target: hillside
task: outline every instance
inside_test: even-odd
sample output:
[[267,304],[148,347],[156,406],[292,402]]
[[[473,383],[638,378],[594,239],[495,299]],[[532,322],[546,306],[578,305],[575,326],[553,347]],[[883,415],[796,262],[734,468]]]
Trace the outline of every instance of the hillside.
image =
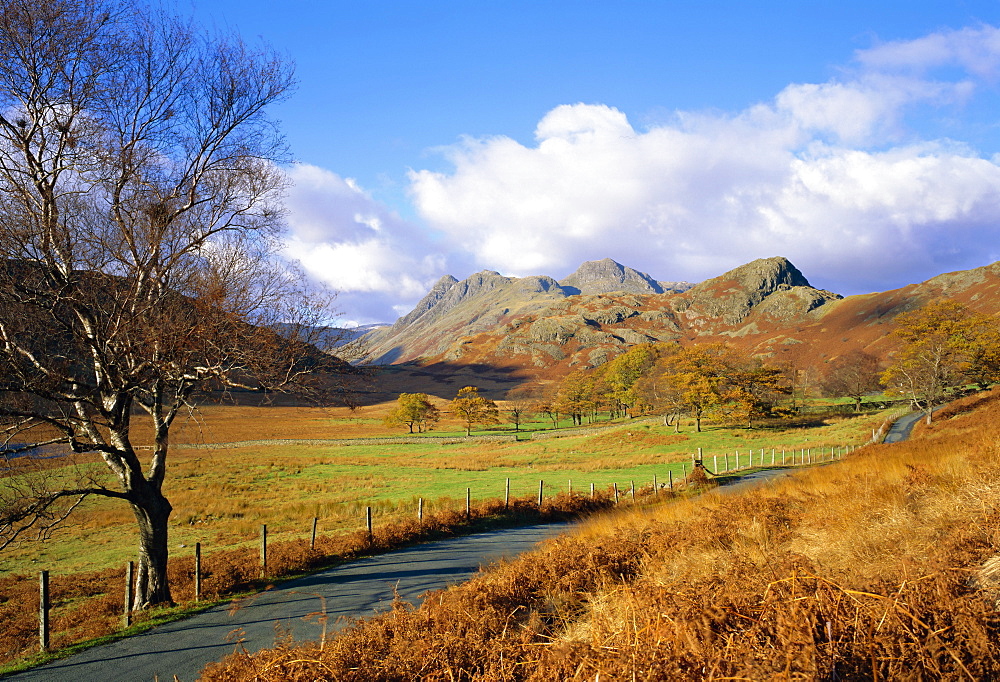
[[557,378],[573,370],[600,365],[635,344],[660,341],[695,342],[727,341],[783,364],[801,367],[818,366],[858,347],[883,357],[891,349],[886,338],[895,316],[940,296],[949,296],[987,314],[1000,313],[1000,262],[968,271],[949,273],[893,291],[846,297],[813,287],[802,273],[784,257],[757,260],[695,285],[663,283],[609,260],[586,263],[575,273],[559,282],[547,277],[510,278],[486,270],[462,281],[444,277],[413,311],[392,325],[364,336],[369,359],[380,364],[405,364],[428,376],[460,373],[467,368],[484,368],[507,375],[511,381]]

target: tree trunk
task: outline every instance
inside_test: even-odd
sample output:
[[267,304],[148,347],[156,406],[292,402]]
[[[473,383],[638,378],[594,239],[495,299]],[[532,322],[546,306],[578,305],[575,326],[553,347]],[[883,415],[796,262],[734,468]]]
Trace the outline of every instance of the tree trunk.
[[168,547],[168,521],[172,508],[168,500],[157,490],[150,485],[130,503],[138,524],[140,537],[138,570],[136,574],[135,595],[134,604],[137,609],[145,609],[156,604],[173,604],[167,573]]

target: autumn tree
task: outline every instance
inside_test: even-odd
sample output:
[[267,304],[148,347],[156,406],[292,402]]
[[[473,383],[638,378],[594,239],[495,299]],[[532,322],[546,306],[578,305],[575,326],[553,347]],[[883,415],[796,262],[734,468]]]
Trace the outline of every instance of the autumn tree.
[[508,391],[505,396],[504,411],[510,415],[509,420],[515,427],[515,431],[519,431],[521,425],[534,414],[538,400],[536,396],[536,391],[530,387],[518,387]]
[[[0,502],[0,545],[49,527],[87,496],[111,497],[131,506],[140,532],[135,604],[140,607],[172,600],[167,578],[169,501],[163,492],[172,424],[195,404],[201,391],[227,387],[304,391],[323,401],[329,387],[320,378],[334,360],[308,344],[307,332],[330,314],[326,301],[307,297],[304,280],[279,259],[284,174],[276,164],[287,159],[285,146],[266,110],[286,97],[294,84],[291,67],[266,47],[252,47],[233,35],[213,34],[165,12],[123,0],[7,0],[0,9],[0,410],[8,443],[19,449],[62,446],[67,453],[97,453],[108,475],[93,474],[64,487],[8,487]],[[147,456],[136,444],[132,427],[143,418],[152,434]],[[273,331],[281,326],[292,338],[279,338]]]
[[499,410],[494,401],[480,395],[477,386],[467,386],[460,389],[456,397],[450,404],[450,412],[465,423],[467,436],[471,435],[471,429],[473,425],[478,424],[487,425],[499,423]]
[[947,391],[972,375],[981,380],[984,373],[988,375],[991,358],[997,357],[996,336],[992,332],[995,325],[989,317],[971,313],[964,305],[949,299],[937,299],[920,308],[897,316],[893,334],[902,344],[882,378],[883,383],[891,389],[908,396],[925,414],[927,422],[931,422],[933,409],[942,402]]
[[600,367],[600,376],[598,380],[598,390],[605,394],[614,414],[628,415],[640,400],[640,395],[636,389],[637,382],[650,371],[659,355],[658,347],[653,344],[638,344]]
[[407,425],[410,433],[414,433],[414,426],[419,433],[428,430],[440,419],[440,411],[431,403],[427,394],[423,393],[408,394],[404,392],[398,396],[396,406],[384,419],[384,423],[388,426]]
[[879,358],[862,350],[855,349],[840,356],[829,364],[822,383],[823,389],[827,396],[848,397],[855,401],[855,411],[860,412],[864,396],[880,389],[882,368]]
[[723,344],[705,344],[681,348],[666,358],[662,368],[663,392],[669,394],[668,400],[678,406],[695,419],[696,431],[700,432],[702,420],[708,412],[722,405],[728,398],[727,360],[728,350]]
[[779,368],[767,365],[758,358],[741,356],[735,353],[729,353],[725,359],[726,367],[724,371],[729,390],[725,391],[725,400],[729,403],[731,413],[746,423],[747,428],[753,428],[755,420],[772,415],[775,408],[781,397],[791,394],[791,388],[784,371]]
[[597,402],[595,396],[595,378],[592,373],[578,370],[565,377],[560,385],[554,406],[556,412],[570,417],[575,425],[581,425],[585,415],[591,414],[597,409]]

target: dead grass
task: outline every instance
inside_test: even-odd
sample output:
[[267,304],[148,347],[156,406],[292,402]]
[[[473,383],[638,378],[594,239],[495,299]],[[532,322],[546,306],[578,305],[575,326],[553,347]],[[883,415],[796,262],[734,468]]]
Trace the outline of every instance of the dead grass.
[[628,512],[595,521],[581,532],[552,541],[540,551],[499,566],[468,583],[433,595],[417,610],[400,603],[392,612],[363,622],[322,646],[281,644],[274,650],[236,655],[206,671],[207,680],[401,680],[654,680],[671,679],[888,680],[997,679],[1000,675],[1000,615],[996,610],[996,558],[1000,551],[1000,394],[996,391],[969,411],[960,411],[906,444],[865,447],[840,463],[797,473],[783,482],[737,495],[720,491],[649,510]]

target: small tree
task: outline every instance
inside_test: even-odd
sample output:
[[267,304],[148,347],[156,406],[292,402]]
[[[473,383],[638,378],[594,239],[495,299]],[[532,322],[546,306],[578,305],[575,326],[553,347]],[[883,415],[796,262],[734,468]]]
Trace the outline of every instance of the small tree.
[[677,352],[667,356],[663,364],[663,386],[662,393],[669,394],[667,401],[683,408],[689,415],[695,419],[696,431],[701,432],[701,421],[707,413],[723,404],[727,398],[726,356],[729,350],[721,344],[708,344],[680,348]]
[[863,399],[866,395],[881,389],[881,370],[879,358],[862,350],[853,350],[831,361],[822,384],[823,389],[827,396],[848,397],[855,401],[855,411],[860,413]]
[[956,385],[967,373],[974,350],[975,320],[964,305],[949,299],[937,299],[916,310],[899,315],[895,320],[897,327],[892,334],[903,343],[892,363],[882,375],[882,382],[891,389],[908,396],[925,414],[927,423],[931,423],[934,407],[941,403],[947,390]]
[[474,424],[486,425],[499,423],[499,411],[495,402],[480,395],[477,386],[466,386],[459,391],[455,399],[450,402],[450,412],[465,423],[467,436],[471,435],[471,429]]
[[537,400],[534,396],[534,391],[530,388],[520,387],[508,391],[506,395],[506,401],[504,407],[505,411],[511,416],[509,420],[515,427],[515,431],[519,431],[521,425],[534,414],[534,411]]
[[730,402],[734,414],[746,422],[748,428],[753,428],[755,419],[772,415],[780,396],[787,395],[791,392],[784,373],[781,369],[767,365],[756,358],[741,358],[734,355],[726,371],[729,388],[725,398]]
[[398,396],[397,405],[384,419],[384,423],[388,426],[407,425],[410,433],[414,433],[414,426],[419,433],[428,430],[440,419],[440,412],[430,401],[426,393],[419,393],[413,394],[403,393]]

